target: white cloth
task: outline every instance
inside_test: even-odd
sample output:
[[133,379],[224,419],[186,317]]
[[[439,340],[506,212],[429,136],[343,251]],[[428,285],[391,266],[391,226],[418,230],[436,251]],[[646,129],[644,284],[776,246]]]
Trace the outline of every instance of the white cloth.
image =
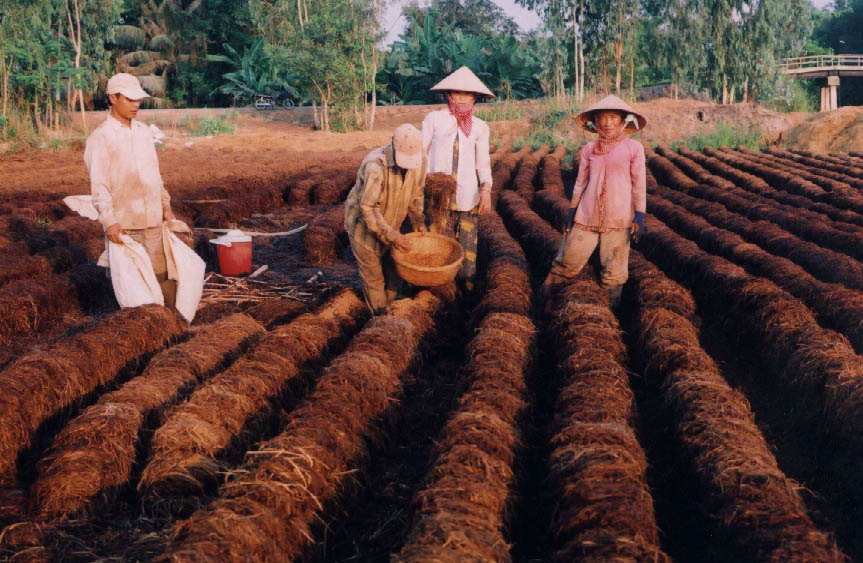
[[133,119],[127,128],[109,114],[107,119],[88,136],[84,155],[84,159],[90,175],[92,202],[99,214],[98,220],[106,228],[118,222],[124,229],[142,229],[160,226],[163,218],[163,210],[170,208],[170,197],[162,182],[152,131],[149,127]]
[[99,213],[93,205],[91,195],[76,195],[63,198],[63,202],[72,210],[84,217],[93,220],[98,220]]
[[492,186],[492,179],[489,150],[489,127],[484,121],[474,116],[470,135],[466,137],[459,129],[455,118],[447,109],[430,112],[424,119],[422,124],[423,146],[427,155],[428,173],[440,172],[452,175],[453,147],[457,134],[459,138],[459,155],[457,177],[458,186],[454,202],[458,211],[467,211],[472,209],[479,203],[479,185]]
[[150,259],[144,247],[126,234],[121,234],[122,245],[107,240],[106,254],[113,288],[118,302],[122,308],[133,307],[149,304],[165,305],[161,288],[155,276]]
[[206,264],[196,253],[193,249],[180,240],[168,227],[167,222],[163,226],[163,241],[165,245],[166,259],[169,279],[177,280],[177,290],[175,308],[190,324],[194,318],[203,292]]

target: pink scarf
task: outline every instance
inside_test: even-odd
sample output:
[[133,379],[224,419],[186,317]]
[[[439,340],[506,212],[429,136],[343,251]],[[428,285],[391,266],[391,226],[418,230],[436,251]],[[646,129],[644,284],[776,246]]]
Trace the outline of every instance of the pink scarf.
[[464,132],[465,136],[469,136],[472,128],[472,110],[475,103],[457,103],[453,101],[451,97],[448,97],[448,107],[451,114],[455,117],[459,128]]
[[598,141],[594,147],[593,153],[599,155],[604,155],[611,151],[616,145],[627,137],[624,127],[619,133],[613,136],[604,136],[602,132],[598,132],[599,136]]

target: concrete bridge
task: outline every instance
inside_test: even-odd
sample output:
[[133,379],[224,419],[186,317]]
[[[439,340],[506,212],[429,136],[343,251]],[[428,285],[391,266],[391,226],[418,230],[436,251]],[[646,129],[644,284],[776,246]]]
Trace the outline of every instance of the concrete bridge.
[[838,108],[838,88],[841,76],[863,76],[863,55],[851,54],[841,54],[839,55],[819,55],[790,58],[786,58],[784,63],[780,64],[780,71],[784,74],[795,75],[801,78],[826,78],[826,86],[821,88],[821,111],[828,111]]

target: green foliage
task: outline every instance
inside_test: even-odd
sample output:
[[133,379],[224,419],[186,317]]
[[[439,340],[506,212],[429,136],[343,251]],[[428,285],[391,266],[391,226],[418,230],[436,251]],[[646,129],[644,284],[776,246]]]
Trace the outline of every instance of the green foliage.
[[805,81],[795,80],[790,77],[779,80],[773,96],[765,105],[769,108],[775,111],[786,112],[814,112],[819,110],[819,86],[813,81]]
[[527,115],[525,108],[521,105],[508,100],[499,102],[480,104],[475,107],[474,114],[481,119],[488,122],[521,119]]
[[706,147],[718,147],[723,146],[736,147],[740,146],[758,150],[764,146],[762,133],[754,125],[749,127],[737,126],[724,122],[718,122],[713,132],[699,135],[671,144],[671,148],[675,150],[680,146],[685,146],[698,152]]
[[208,55],[207,60],[211,62],[227,64],[232,70],[221,75],[225,82],[214,91],[223,94],[231,96],[235,104],[241,101],[248,102],[249,98],[256,94],[263,93],[275,94],[285,92],[296,98],[300,96],[297,90],[291,86],[288,80],[277,71],[264,49],[264,38],[259,38],[250,45],[245,46],[242,55],[229,44],[223,45],[226,55]]
[[376,45],[381,36],[375,11],[377,0],[250,0],[252,15],[258,31],[265,40],[266,50],[274,64],[295,77],[294,85],[303,97],[321,107],[319,126],[326,130],[331,129],[330,108],[342,108],[338,116],[353,116],[366,102],[365,95],[375,87],[374,61],[377,56]]
[[236,129],[235,116],[231,115],[220,115],[216,116],[207,116],[200,118],[197,122],[192,124],[189,128],[189,134],[193,136],[216,136],[226,134],[233,134]]
[[443,21],[435,5],[428,9],[416,11],[405,31],[392,46],[385,59],[380,78],[390,99],[402,103],[434,103],[440,100],[440,94],[429,92],[430,88],[451,72],[464,65],[469,67],[498,97],[518,99],[537,96],[541,91],[536,75],[540,66],[535,53],[525,47],[524,42],[511,35],[499,35],[483,37],[472,35],[454,27],[454,23]]

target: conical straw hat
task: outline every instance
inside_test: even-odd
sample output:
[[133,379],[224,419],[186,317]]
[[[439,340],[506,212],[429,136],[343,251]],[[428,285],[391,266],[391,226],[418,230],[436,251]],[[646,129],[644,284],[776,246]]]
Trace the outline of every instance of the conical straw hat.
[[[590,132],[596,132],[596,128],[591,128],[588,123],[594,125],[594,112],[605,110],[613,110],[623,112],[628,118],[624,131],[631,133],[642,130],[646,127],[647,121],[645,117],[638,113],[630,106],[620,98],[614,95],[610,95],[595,103],[577,115],[575,120],[577,125]],[[629,118],[630,115],[634,117]]]
[[482,96],[493,98],[495,96],[467,66],[462,66],[430,89],[430,91],[455,91],[470,92]]

